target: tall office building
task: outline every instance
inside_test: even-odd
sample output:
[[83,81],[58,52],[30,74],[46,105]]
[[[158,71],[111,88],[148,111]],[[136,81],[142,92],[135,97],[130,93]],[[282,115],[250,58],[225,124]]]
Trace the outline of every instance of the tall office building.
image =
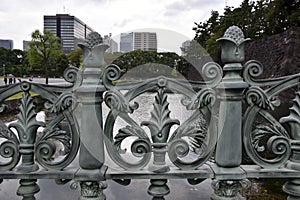
[[121,33],[120,40],[120,51],[123,52],[128,52],[133,51],[133,42],[134,44],[133,36],[133,32],[129,33]]
[[44,16],[44,30],[48,30],[52,31],[54,35],[59,37],[61,40],[62,45],[62,49],[64,53],[69,53],[75,49],[77,48],[77,43],[82,40],[86,38],[89,33],[93,31],[93,29],[74,16],[70,16],[69,14],[56,14],[58,15],[54,15]]
[[151,51],[157,51],[157,36],[155,32],[132,32],[128,33],[121,33],[120,44],[120,51],[123,52],[127,52],[140,49],[140,50]]
[[0,47],[2,47],[6,49],[12,50],[13,48],[13,40],[5,39],[0,39]]

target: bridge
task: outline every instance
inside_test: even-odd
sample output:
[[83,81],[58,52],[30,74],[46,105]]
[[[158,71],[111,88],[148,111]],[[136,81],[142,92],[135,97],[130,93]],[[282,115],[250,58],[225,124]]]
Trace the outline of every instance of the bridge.
[[[204,65],[202,71],[204,81],[195,82],[161,76],[145,80],[130,82],[120,82],[121,69],[115,65],[105,65],[104,54],[109,45],[101,43],[101,36],[94,32],[80,46],[83,50],[83,69],[69,67],[62,76],[70,84],[60,85],[49,85],[26,81],[6,86],[0,86],[1,112],[5,112],[5,99],[18,93],[24,93],[19,106],[18,120],[8,126],[1,122],[0,127],[0,179],[20,179],[17,194],[25,200],[33,199],[40,190],[37,179],[52,179],[61,185],[72,181],[80,187],[82,200],[105,200],[105,189],[110,186],[105,182],[109,179],[125,186],[135,179],[149,179],[148,194],[155,200],[163,199],[171,192],[167,181],[173,179],[185,179],[192,185],[197,185],[207,178],[211,179],[214,192],[210,198],[217,200],[230,200],[239,199],[239,191],[251,187],[249,179],[256,178],[272,179],[277,178],[284,178],[288,180],[283,186],[283,191],[289,195],[288,199],[300,199],[300,140],[298,131],[300,127],[300,94],[298,90],[300,73],[283,77],[264,79],[258,78],[263,72],[263,67],[258,61],[252,60],[245,62],[244,46],[248,39],[238,27],[232,26],[227,29],[222,38],[218,39],[221,49],[221,58],[224,66],[211,62]],[[277,95],[291,89],[295,92],[295,97],[291,104],[288,114],[280,117],[273,115],[281,105]],[[140,96],[153,94],[153,103],[147,119],[137,119],[135,114],[143,107],[143,102],[137,100]],[[34,100],[30,92],[40,95],[45,101],[43,108],[49,117],[45,122],[37,121]],[[179,100],[176,106],[181,106],[190,115],[186,118],[180,121],[170,108],[169,98],[171,94],[178,94]],[[246,157],[251,161],[247,164],[241,161]],[[78,167],[72,163],[78,159]],[[107,107],[105,113],[102,107]]]

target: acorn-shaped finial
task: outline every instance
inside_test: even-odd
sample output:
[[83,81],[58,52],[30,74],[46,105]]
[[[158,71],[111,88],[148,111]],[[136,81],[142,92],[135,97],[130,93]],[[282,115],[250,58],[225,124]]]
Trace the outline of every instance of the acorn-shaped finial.
[[103,39],[99,33],[95,32],[91,32],[90,35],[89,33],[86,39],[87,46],[90,48],[92,48],[97,45],[101,43],[103,43]]
[[83,65],[86,67],[93,67],[97,68],[99,67],[103,68],[105,65],[104,57],[104,53],[107,48],[109,48],[109,45],[103,43],[103,39],[99,33],[95,32],[91,32],[86,38],[84,42],[83,43],[79,43],[78,45],[83,51]]
[[242,31],[239,27],[235,26],[230,26],[225,32],[222,38],[218,39],[217,41],[221,44],[222,48],[221,58],[224,63],[242,62],[244,59],[244,44],[245,42],[251,40],[248,38],[245,39],[244,35]]

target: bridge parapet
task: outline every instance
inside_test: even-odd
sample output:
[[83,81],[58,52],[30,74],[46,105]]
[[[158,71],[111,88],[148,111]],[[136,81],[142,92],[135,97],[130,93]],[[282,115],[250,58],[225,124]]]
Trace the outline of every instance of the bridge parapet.
[[[2,111],[7,98],[19,92],[23,93],[16,122],[7,126],[1,121],[0,126],[1,146],[0,179],[21,179],[17,194],[26,199],[35,199],[35,194],[39,192],[38,179],[56,179],[59,184],[73,180],[81,186],[81,200],[94,199],[105,199],[106,180],[112,179],[123,185],[128,185],[132,179],[150,179],[148,193],[155,199],[162,199],[171,192],[167,183],[169,179],[187,179],[190,184],[198,184],[208,178],[213,179],[212,186],[214,192],[211,199],[238,199],[239,189],[251,187],[250,178],[286,178],[290,180],[282,187],[292,200],[300,197],[299,179],[300,181],[299,135],[300,117],[299,74],[284,77],[265,79],[258,78],[262,73],[262,65],[257,61],[252,60],[244,63],[244,45],[248,40],[237,26],[231,26],[218,41],[222,48],[221,58],[224,66],[211,62],[206,64],[202,71],[205,81],[194,82],[161,76],[149,79],[128,82],[120,80],[122,73],[118,66],[105,64],[104,53],[109,45],[103,44],[100,34],[92,33],[85,42],[79,45],[84,50],[83,69],[69,68],[64,72],[64,79],[71,84],[63,86],[47,85],[24,81],[13,85],[0,87],[0,99]],[[276,95],[291,88],[297,90],[288,116],[275,116],[274,112],[281,105]],[[45,122],[37,121],[32,92],[44,98],[43,108],[49,116]],[[173,113],[174,103],[176,107],[181,107],[181,112],[188,113],[184,119]],[[148,111],[143,110],[145,105],[142,99],[149,95],[152,102]],[[147,117],[142,119],[134,115],[140,112],[148,112]],[[244,165],[243,156],[248,156],[252,164]],[[172,96],[176,95],[176,100],[171,102]],[[42,132],[37,130],[43,126]]]

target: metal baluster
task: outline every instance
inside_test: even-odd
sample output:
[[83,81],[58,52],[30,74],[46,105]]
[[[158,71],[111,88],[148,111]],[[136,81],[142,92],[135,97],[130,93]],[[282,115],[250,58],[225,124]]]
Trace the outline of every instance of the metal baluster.
[[[101,105],[103,101],[103,93],[105,90],[101,80],[102,73],[105,66],[104,55],[105,50],[109,47],[107,44],[103,44],[103,38],[97,33],[92,31],[88,36],[85,42],[79,45],[83,50],[84,57],[83,64],[84,68],[83,73],[83,82],[76,91],[80,104],[80,116],[81,120],[80,125],[80,138],[81,142],[80,146],[79,163],[81,168],[86,171],[95,170],[99,170],[103,165],[105,159],[104,154],[102,110]],[[87,176],[86,180],[81,180],[81,199],[105,199],[102,190],[106,188],[100,188],[98,181],[90,181]]]
[[239,172],[238,168],[241,163],[242,157],[242,106],[243,92],[248,86],[241,76],[242,67],[241,63],[244,59],[244,42],[250,39],[244,39],[244,34],[238,27],[233,26],[227,29],[223,37],[217,41],[221,44],[222,50],[221,56],[222,62],[226,64],[223,68],[224,76],[221,82],[217,87],[220,101],[218,131],[219,129],[215,158],[219,173],[229,173],[224,181],[219,182],[219,187],[214,187],[215,191],[214,195],[219,197],[219,199],[236,199],[238,192],[238,181],[243,178],[238,176]]

